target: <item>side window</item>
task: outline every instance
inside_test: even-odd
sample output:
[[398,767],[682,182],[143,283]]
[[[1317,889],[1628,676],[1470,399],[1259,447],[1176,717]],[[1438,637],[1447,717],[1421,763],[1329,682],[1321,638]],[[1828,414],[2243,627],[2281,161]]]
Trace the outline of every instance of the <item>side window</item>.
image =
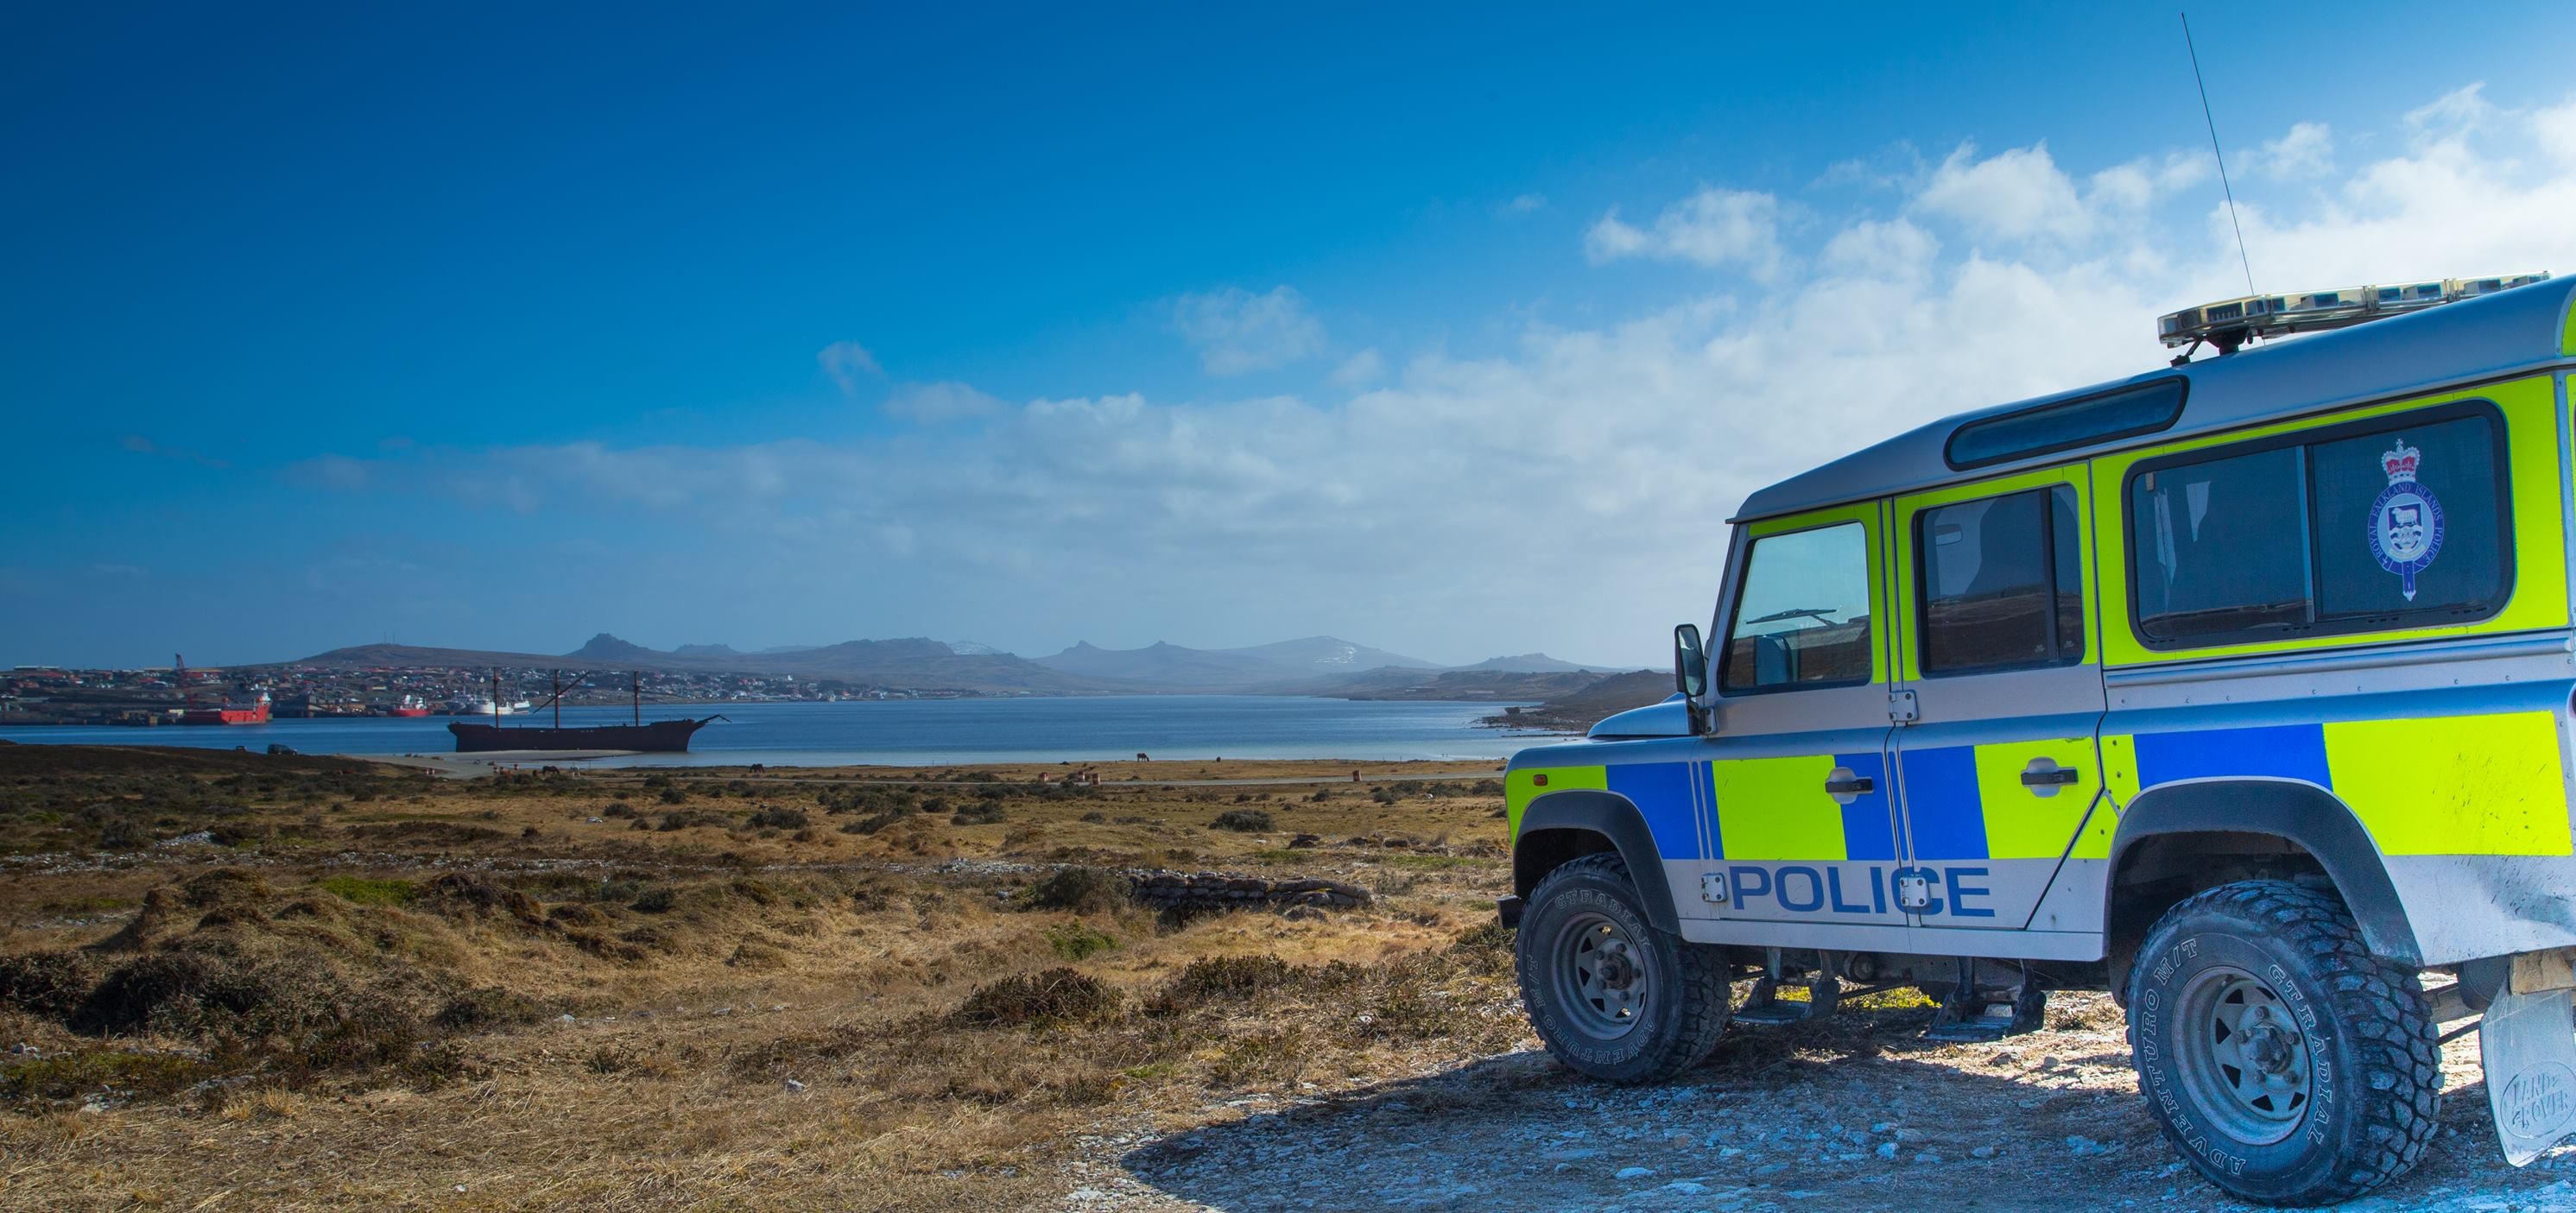
[[2283,448],[2147,472],[2132,481],[2129,523],[2139,626],[2148,638],[2169,641],[2272,632],[2307,626],[2310,591],[2300,451]]
[[2077,513],[2073,488],[2064,485],[1926,509],[1915,517],[1921,603],[1922,669],[1928,675],[2080,662],[2084,652]]
[[1858,521],[1775,535],[1753,541],[1722,661],[1720,688],[1732,692],[1863,684],[1872,678],[1872,637],[1869,598],[1870,551],[1867,528]]
[[2293,439],[2188,462],[2161,462],[2133,476],[2128,494],[2135,615],[2142,637],[2165,648],[2255,640],[2286,635],[2346,633],[2440,624],[2487,616],[2502,608],[2512,583],[2509,507],[2499,424],[2490,406],[2471,404],[2405,419],[2336,427],[2306,442]]

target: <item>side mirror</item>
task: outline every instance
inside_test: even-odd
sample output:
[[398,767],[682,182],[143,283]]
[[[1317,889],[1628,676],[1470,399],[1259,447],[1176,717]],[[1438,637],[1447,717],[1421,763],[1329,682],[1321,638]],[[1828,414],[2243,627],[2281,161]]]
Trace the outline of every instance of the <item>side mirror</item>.
[[1674,633],[1674,665],[1676,690],[1693,699],[1701,697],[1707,689],[1708,665],[1699,628],[1688,623],[1676,626]]
[[1700,702],[1708,687],[1708,662],[1700,631],[1695,625],[1685,623],[1674,629],[1674,673],[1676,690],[1687,698],[1689,718],[1693,735],[1709,732],[1709,723]]

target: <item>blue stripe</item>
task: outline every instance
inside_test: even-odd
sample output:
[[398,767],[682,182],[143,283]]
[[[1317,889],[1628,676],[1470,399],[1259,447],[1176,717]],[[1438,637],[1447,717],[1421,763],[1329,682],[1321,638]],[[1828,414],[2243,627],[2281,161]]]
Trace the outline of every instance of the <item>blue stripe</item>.
[[1841,806],[1847,860],[1893,861],[1898,858],[1892,819],[1888,810],[1889,794],[1882,751],[1834,755],[1835,763],[1873,781],[1878,790],[1855,798],[1852,803]]
[[2307,724],[2135,734],[2134,743],[2140,788],[2192,778],[2236,776],[2271,776],[2304,780],[2332,788],[2322,724]]
[[1663,859],[1698,859],[1701,853],[1690,780],[1701,764],[1673,762],[1613,765],[1606,768],[1606,780],[1609,790],[1630,800],[1640,809]]
[[1903,750],[1900,764],[1904,775],[1907,818],[1915,860],[1983,859],[1989,852],[1975,766],[1974,745]]

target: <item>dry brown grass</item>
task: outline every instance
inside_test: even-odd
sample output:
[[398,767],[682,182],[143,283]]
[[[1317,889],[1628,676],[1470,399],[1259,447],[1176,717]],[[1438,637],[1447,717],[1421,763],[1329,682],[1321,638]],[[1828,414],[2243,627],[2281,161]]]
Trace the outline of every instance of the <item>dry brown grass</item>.
[[[1454,766],[1447,787],[1395,784],[1392,807],[1348,785],[1348,765],[1115,764],[1098,790],[1036,784],[1041,767],[854,773],[595,774],[429,783],[398,775],[332,774],[344,793],[222,769],[163,771],[139,760],[0,783],[0,849],[29,855],[0,886],[0,955],[69,954],[25,967],[26,1006],[0,999],[0,1039],[40,1053],[0,1059],[0,1206],[61,1208],[693,1208],[708,1207],[1015,1208],[1051,1200],[1082,1136],[1110,1126],[1184,1123],[1237,1093],[1330,1090],[1468,1059],[1524,1039],[1495,932],[1478,931],[1507,873],[1488,772]],[[1310,922],[1255,911],[1171,922],[1087,890],[1042,906],[1026,890],[1057,865],[1199,867],[1329,877],[1383,890],[1378,905]],[[237,845],[127,848],[132,865],[95,863],[99,835],[186,833],[218,799]],[[80,1017],[102,984],[139,964],[161,981],[116,1022]],[[1284,774],[1308,786],[1167,788],[1154,780]],[[1220,813],[1268,812],[1270,832],[1210,829]],[[329,1026],[356,1006],[377,1017],[353,1040]],[[214,985],[232,993],[219,1015],[189,1002]],[[935,870],[956,858],[1033,870]]]

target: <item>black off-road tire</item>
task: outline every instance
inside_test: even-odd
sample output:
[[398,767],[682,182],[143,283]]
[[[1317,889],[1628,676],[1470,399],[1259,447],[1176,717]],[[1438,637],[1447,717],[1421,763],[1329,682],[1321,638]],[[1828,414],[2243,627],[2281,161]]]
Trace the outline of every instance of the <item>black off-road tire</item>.
[[[1594,1079],[1624,1085],[1658,1082],[1701,1062],[1714,1050],[1726,1027],[1730,1005],[1728,972],[1719,949],[1689,943],[1649,922],[1628,869],[1616,853],[1601,853],[1574,860],[1552,871],[1533,889],[1515,941],[1516,968],[1523,1001],[1531,1022],[1550,1053],[1569,1068]],[[1602,1009],[1582,1005],[1580,968],[1568,962],[1569,951],[1580,937],[1618,941],[1618,966],[1644,985],[1624,1028],[1609,1022]]]
[[2438,1128],[2440,1077],[2436,1033],[2416,974],[2371,954],[2348,908],[2332,894],[2282,881],[2254,880],[2213,888],[2170,909],[2150,931],[2128,981],[2129,1041],[2148,1108],[2180,1153],[2216,1185],[2242,1199],[2277,1205],[2320,1205],[2355,1198],[2402,1176],[2419,1162]]

